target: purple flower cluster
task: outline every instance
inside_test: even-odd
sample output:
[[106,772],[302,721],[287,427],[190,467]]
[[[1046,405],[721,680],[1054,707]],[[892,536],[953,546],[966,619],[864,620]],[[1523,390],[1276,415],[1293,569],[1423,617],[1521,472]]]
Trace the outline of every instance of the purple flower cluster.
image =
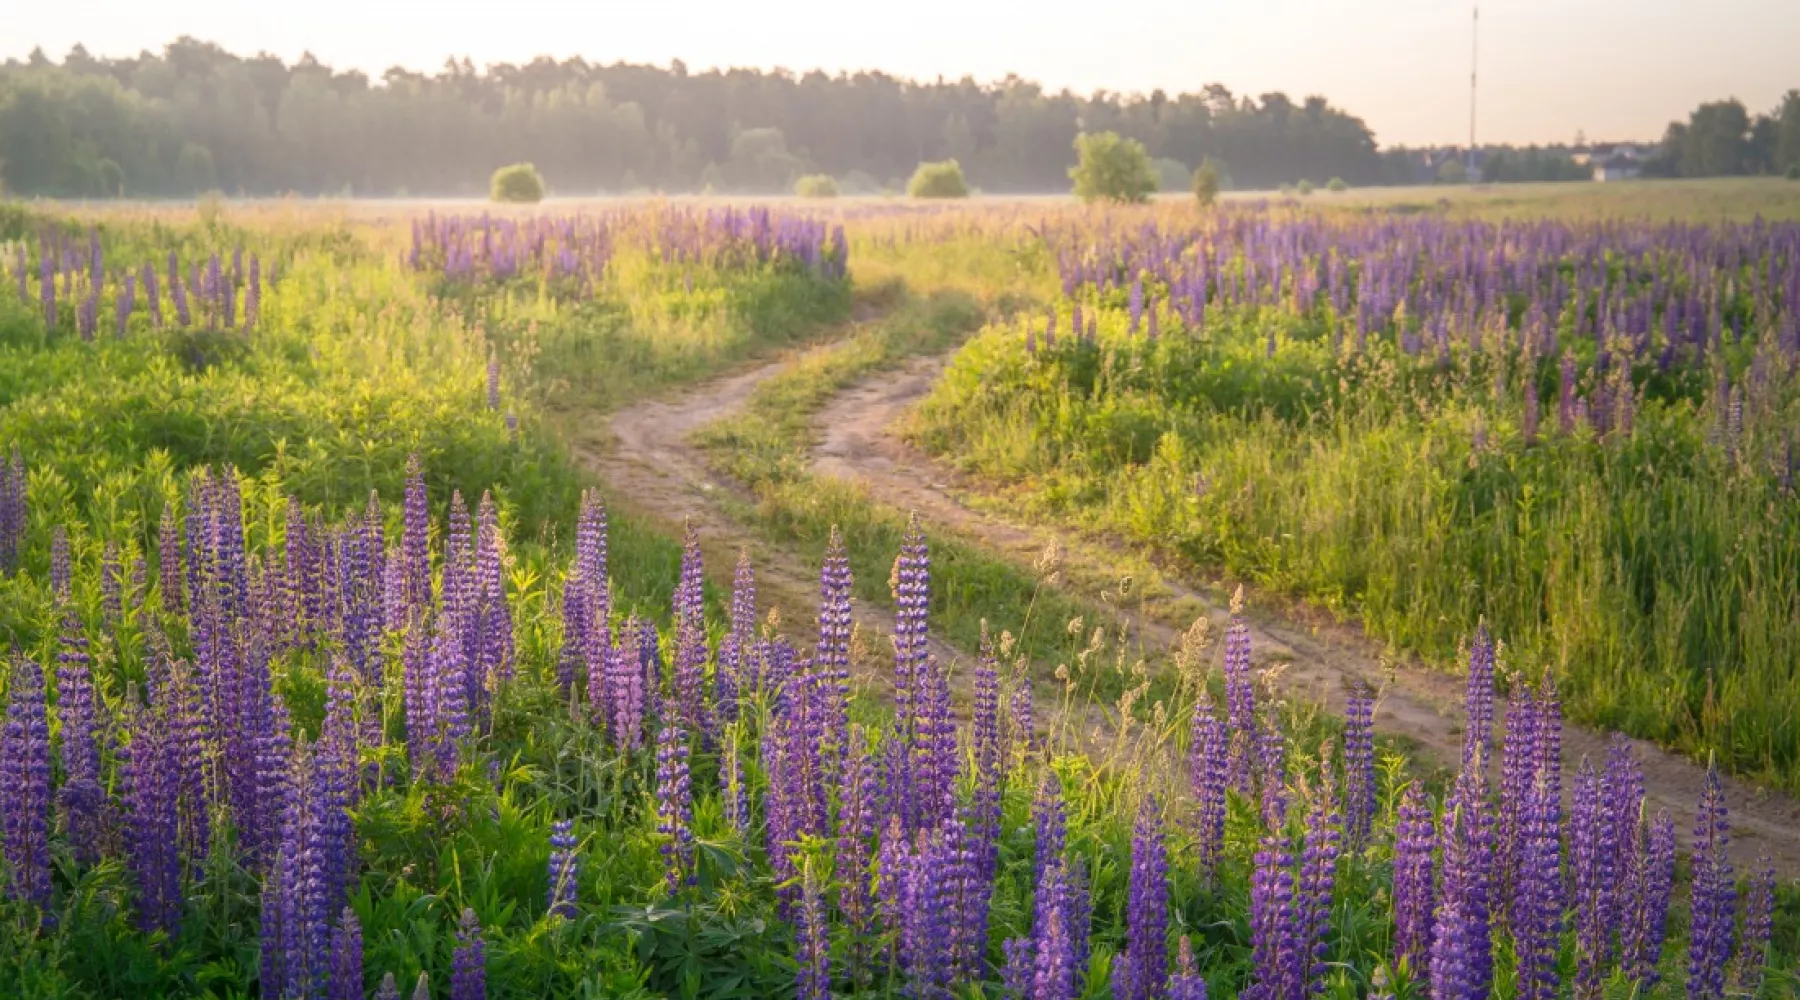
[[1228,760],[1228,780],[1231,788],[1246,796],[1252,793],[1253,773],[1261,749],[1251,669],[1252,660],[1250,631],[1241,614],[1242,588],[1233,599],[1231,620],[1225,639],[1224,668],[1227,715],[1230,737]]
[[1154,796],[1146,796],[1140,804],[1134,828],[1131,865],[1126,910],[1126,949],[1115,961],[1114,970],[1125,989],[1114,988],[1116,1000],[1162,1000],[1168,996],[1167,983],[1169,971],[1167,940],[1168,912],[1167,883],[1168,859],[1161,828],[1161,809]]
[[1691,845],[1692,867],[1687,995],[1692,1000],[1717,1000],[1725,995],[1727,963],[1732,956],[1736,897],[1732,866],[1728,856],[1729,823],[1722,782],[1715,763],[1709,766],[1705,787],[1699,803]]
[[26,472],[18,447],[14,443],[9,457],[0,464],[0,577],[9,575],[17,571],[25,534],[29,521]]
[[797,958],[796,991],[798,1000],[830,1000],[831,969],[828,920],[818,879],[809,863],[803,871],[797,940]]
[[890,805],[908,832],[936,829],[952,813],[957,765],[954,723],[950,713],[949,679],[943,667],[929,652],[927,619],[930,593],[929,558],[922,527],[914,514],[903,540],[894,575],[897,615],[893,639],[895,654],[895,726],[888,748],[887,787]]
[[1427,979],[1435,929],[1436,891],[1434,860],[1436,834],[1431,807],[1422,787],[1416,783],[1408,787],[1399,807],[1395,831],[1392,905],[1395,925],[1395,963],[1406,967],[1416,979]]
[[485,946],[480,922],[473,909],[465,908],[462,912],[456,936],[456,945],[452,957],[452,969],[449,994],[450,1000],[485,1000],[487,994]]
[[1438,1000],[1486,996],[1492,986],[1493,962],[1490,926],[1496,848],[1483,761],[1477,743],[1474,759],[1459,776],[1451,796],[1444,806],[1439,835],[1442,852],[1442,872],[1439,901],[1435,915],[1430,965],[1432,996]]
[[1365,843],[1370,833],[1377,805],[1377,793],[1373,738],[1374,692],[1367,684],[1358,682],[1350,689],[1345,708],[1344,756],[1345,780],[1344,815],[1344,838],[1353,849]]
[[573,820],[558,820],[553,823],[549,840],[551,851],[548,867],[548,911],[550,915],[572,918],[576,915],[580,860],[576,850],[577,841],[572,831]]
[[670,721],[660,730],[656,748],[657,770],[656,816],[662,844],[660,849],[665,861],[667,886],[672,894],[692,877],[692,791],[690,777],[688,735],[676,721]]
[[58,795],[65,816],[70,842],[78,861],[91,864],[99,855],[101,813],[105,803],[97,738],[94,689],[92,683],[88,642],[79,617],[70,608],[64,614],[57,673],[58,712],[64,781]]
[[1191,732],[1189,765],[1192,790],[1195,802],[1196,848],[1202,873],[1210,880],[1214,876],[1223,853],[1227,804],[1229,738],[1224,722],[1218,717],[1210,692],[1203,687],[1194,708]]
[[4,805],[0,805],[0,852],[4,857],[9,877],[8,894],[13,898],[48,908],[51,896],[49,818],[51,791],[50,743],[43,671],[35,660],[14,655],[3,727],[0,731],[0,786],[6,790]]

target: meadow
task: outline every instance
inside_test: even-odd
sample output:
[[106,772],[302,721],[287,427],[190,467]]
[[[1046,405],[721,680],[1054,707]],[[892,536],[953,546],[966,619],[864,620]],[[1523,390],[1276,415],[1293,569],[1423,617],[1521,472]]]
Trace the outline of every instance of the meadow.
[[[1793,792],[1800,763],[1791,721],[1800,522],[1793,495],[1796,232],[1791,225],[1460,221],[1455,211],[1349,211],[1290,204],[1095,210],[1017,200],[945,209],[861,199],[842,204],[614,203],[489,212],[457,205],[0,206],[0,630],[8,636],[0,772],[0,981],[17,997],[1014,997],[1021,998],[1790,996],[1800,989],[1800,902],[1769,864],[1734,862],[1721,768]],[[1400,649],[1467,673],[1461,759],[1434,762],[1378,734],[1379,691],[1356,688],[1341,719],[1264,683],[1241,617],[1163,650],[1132,642],[1121,608],[813,472],[804,457],[830,398],[916,359],[953,353],[946,374],[908,427],[914,441],[1005,492],[1018,509],[1339,611]],[[586,436],[612,413],[772,358],[783,365],[694,443],[739,490],[720,502],[751,536],[814,573],[804,594],[593,473]],[[1580,763],[1562,752],[1565,714],[1716,760],[1692,830],[1651,808],[1629,745]]]

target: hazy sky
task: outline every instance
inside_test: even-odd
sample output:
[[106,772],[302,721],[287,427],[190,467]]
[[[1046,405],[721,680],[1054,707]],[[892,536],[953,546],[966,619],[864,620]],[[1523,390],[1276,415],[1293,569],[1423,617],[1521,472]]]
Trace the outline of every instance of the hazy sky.
[[[217,0],[63,0],[18,4],[5,16],[0,58],[24,56],[36,45],[58,59],[78,40],[96,55],[128,55],[187,33],[244,54],[263,49],[292,60],[308,49],[328,64],[378,74],[390,65],[434,71],[451,53],[481,62],[526,61],[539,54],[666,64],[677,57],[693,69],[724,65],[835,70],[873,68],[916,77],[972,75],[986,81],[1013,72],[1055,88],[1181,91],[1220,81],[1241,95],[1280,89],[1297,98],[1316,92],[1366,119],[1382,144],[1460,143],[1467,137],[1471,5],[1451,0],[1045,0],[1033,3],[980,0],[899,0],[878,4],[822,0],[656,0],[645,2],[318,0],[276,3]],[[1479,138],[1484,141],[1570,141],[1580,129],[1590,138],[1652,138],[1702,100],[1736,95],[1754,111],[1767,110],[1800,81],[1800,0],[1497,0],[1482,4]]]

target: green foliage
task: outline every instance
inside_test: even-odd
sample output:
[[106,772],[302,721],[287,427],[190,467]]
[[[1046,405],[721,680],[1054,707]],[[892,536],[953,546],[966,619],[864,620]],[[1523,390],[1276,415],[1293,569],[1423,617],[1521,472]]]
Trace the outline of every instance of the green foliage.
[[535,203],[543,199],[545,191],[544,183],[535,166],[529,163],[518,163],[497,169],[492,176],[490,186],[490,200],[503,203]]
[[124,193],[125,177],[122,167],[114,160],[102,158],[95,165],[96,193],[102,197],[122,197]]
[[212,154],[206,146],[190,141],[183,143],[177,157],[174,171],[179,187],[188,193],[195,194],[216,189],[218,185],[217,175]]
[[959,163],[953,159],[939,162],[923,162],[918,165],[907,184],[907,193],[910,197],[926,199],[951,199],[968,197],[969,190]]
[[1177,192],[1190,190],[1193,182],[1193,173],[1181,161],[1166,157],[1158,157],[1151,162],[1157,175],[1159,192]]
[[1222,167],[1218,161],[1208,156],[1193,173],[1192,184],[1192,191],[1201,208],[1209,207],[1214,203],[1223,186]]
[[1792,181],[1800,181],[1800,162],[1789,166],[1785,172],[1786,179]]
[[804,198],[834,198],[838,196],[838,187],[834,179],[828,175],[820,174],[812,174],[801,177],[795,184],[795,194]]
[[1445,161],[1439,166],[1436,176],[1438,182],[1444,184],[1463,184],[1468,182],[1469,176],[1466,165],[1461,158],[1453,156]]
[[1341,193],[1347,190],[1349,186],[1341,177],[1332,177],[1326,185],[1327,190],[1332,193]]
[[1302,196],[1309,196],[1315,191],[1315,185],[1308,179],[1302,178],[1296,186],[1297,193]]
[[1085,202],[1106,201],[1118,203],[1141,203],[1158,189],[1158,178],[1143,144],[1134,139],[1123,138],[1113,131],[1093,134],[1081,133],[1074,142],[1078,162],[1069,172],[1075,195]]

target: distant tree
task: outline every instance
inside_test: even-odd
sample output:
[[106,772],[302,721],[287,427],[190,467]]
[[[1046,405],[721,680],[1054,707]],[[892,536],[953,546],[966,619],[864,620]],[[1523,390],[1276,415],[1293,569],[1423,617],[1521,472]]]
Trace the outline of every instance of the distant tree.
[[806,172],[806,163],[789,150],[783,132],[778,128],[767,127],[740,130],[733,138],[730,155],[723,168],[727,186],[754,193],[772,193],[792,189],[798,177]]
[[1143,144],[1133,139],[1122,138],[1114,131],[1077,135],[1074,145],[1079,163],[1068,172],[1074,183],[1074,194],[1086,202],[1102,200],[1124,203],[1141,203],[1158,189],[1158,178]]
[[1208,156],[1193,173],[1191,188],[1201,207],[1208,207],[1213,204],[1222,188],[1222,171],[1220,163]]
[[952,159],[944,161],[920,163],[907,184],[907,192],[911,197],[932,199],[968,197],[969,191],[959,162]]
[[95,165],[95,173],[97,192],[101,197],[114,198],[123,196],[125,179],[123,168],[115,161],[109,158],[101,158]]
[[1326,185],[1328,191],[1334,193],[1341,193],[1349,189],[1347,184],[1341,177],[1332,177]]
[[1743,104],[1734,99],[1703,104],[1694,110],[1687,123],[1672,123],[1663,140],[1679,175],[1689,177],[1729,176],[1747,173],[1752,166],[1751,119]]
[[1159,157],[1152,160],[1152,166],[1156,173],[1158,181],[1158,190],[1166,192],[1191,190],[1192,172],[1181,161],[1166,157]]
[[1439,183],[1448,184],[1465,184],[1468,179],[1468,173],[1465,165],[1460,158],[1452,157],[1443,162],[1437,170],[1437,179]]
[[838,186],[831,176],[823,174],[811,174],[800,177],[795,186],[796,195],[806,198],[834,198],[838,196]]
[[1302,196],[1309,196],[1315,191],[1315,185],[1308,179],[1302,178],[1296,186],[1297,193]]
[[1786,179],[1790,181],[1800,181],[1800,163],[1789,164],[1785,172]]
[[1772,167],[1789,171],[1790,179],[1794,170],[1800,167],[1800,89],[1788,91],[1774,115],[1775,120],[1773,158]]
[[217,176],[211,151],[205,146],[192,142],[186,142],[181,147],[176,160],[176,174],[184,188],[196,194],[217,188]]
[[544,182],[534,165],[529,163],[519,163],[499,168],[492,176],[490,186],[490,199],[496,202],[509,203],[535,203],[543,199],[545,191]]

